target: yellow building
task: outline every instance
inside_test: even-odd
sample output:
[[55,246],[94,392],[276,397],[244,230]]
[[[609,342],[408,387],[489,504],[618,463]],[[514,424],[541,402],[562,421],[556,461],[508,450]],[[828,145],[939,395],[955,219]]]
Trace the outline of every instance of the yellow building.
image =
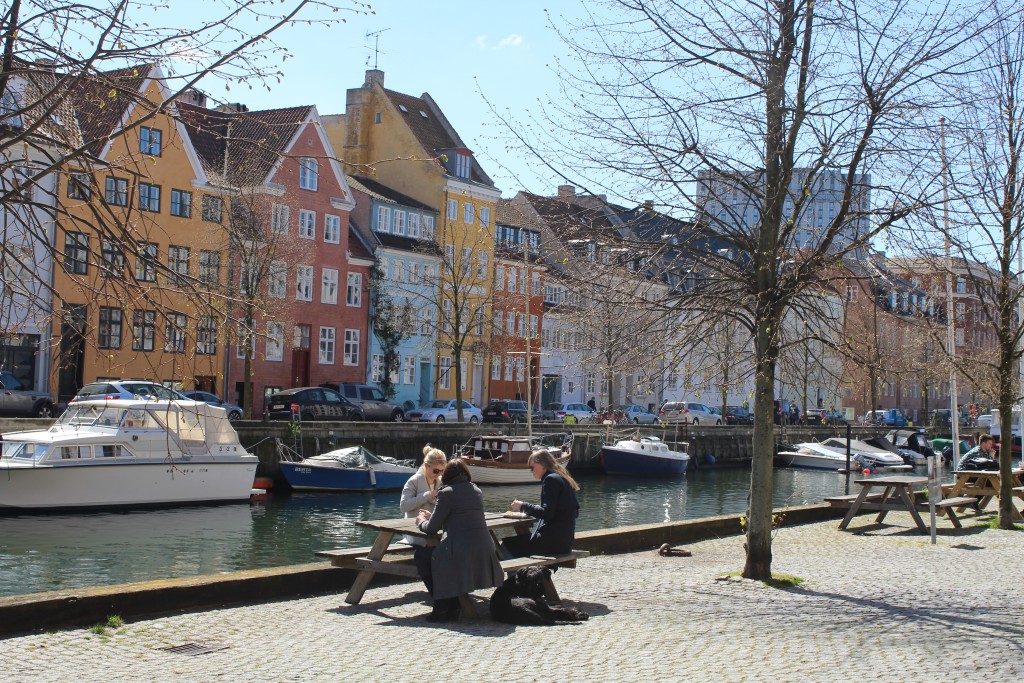
[[[333,146],[347,164],[347,172],[373,177],[393,189],[437,209],[439,214],[434,237],[443,254],[439,283],[432,301],[423,301],[421,308],[432,308],[436,338],[434,395],[441,398],[463,397],[480,406],[488,394],[490,326],[490,291],[494,266],[494,221],[500,193],[429,94],[415,97],[384,88],[384,72],[370,69],[362,86],[347,91],[346,113],[322,118]],[[402,235],[407,226],[374,219],[374,229]]]
[[220,393],[224,354],[221,290],[228,278],[227,238],[221,225],[224,201],[210,186],[184,127],[172,116],[174,109],[160,69],[149,64],[100,74],[77,89],[72,98],[83,139],[90,144],[90,161],[77,161],[65,169],[58,194],[58,225],[55,237],[54,313],[61,317],[50,385],[64,402],[86,382],[110,378],[144,378],[188,389],[202,388]]

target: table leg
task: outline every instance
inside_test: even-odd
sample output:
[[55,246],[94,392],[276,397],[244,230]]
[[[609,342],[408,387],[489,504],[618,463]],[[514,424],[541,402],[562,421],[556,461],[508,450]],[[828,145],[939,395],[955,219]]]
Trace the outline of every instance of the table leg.
[[897,490],[899,497],[910,513],[920,531],[924,533],[929,533],[929,527],[924,522],[917,510],[914,502],[909,493],[909,487],[905,486],[898,486]]
[[955,511],[952,507],[945,507],[943,509],[953,526],[958,529],[962,528],[962,525]]
[[863,503],[872,487],[871,484],[864,484],[861,491],[851,505],[846,515],[838,527],[841,530],[845,530]]
[[[372,579],[375,574],[373,570],[361,570],[354,581],[345,599],[348,604],[358,604]],[[394,535],[394,532],[388,531],[380,531],[366,558],[372,560],[380,560],[384,555]]]
[[[881,498],[881,504],[886,504],[893,503],[897,500],[894,494],[894,487],[890,485],[885,488]],[[881,524],[889,512],[886,510],[881,510],[875,520],[876,524]]]

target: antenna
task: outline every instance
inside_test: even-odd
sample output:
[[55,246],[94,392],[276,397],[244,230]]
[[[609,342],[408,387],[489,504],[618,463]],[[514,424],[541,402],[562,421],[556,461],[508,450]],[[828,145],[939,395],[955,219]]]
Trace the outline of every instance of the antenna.
[[[380,53],[379,46],[379,35],[391,28],[386,28],[373,32],[368,32],[364,35],[368,39],[373,36],[375,42],[374,46],[373,65],[374,70],[377,70],[378,66],[378,58]],[[369,64],[370,58],[368,55],[367,60],[367,65]]]

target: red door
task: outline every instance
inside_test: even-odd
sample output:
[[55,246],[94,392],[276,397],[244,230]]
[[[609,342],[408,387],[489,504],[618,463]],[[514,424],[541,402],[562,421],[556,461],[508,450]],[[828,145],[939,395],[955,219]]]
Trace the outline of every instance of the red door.
[[310,343],[311,325],[295,325],[292,358],[292,387],[308,386],[310,379]]

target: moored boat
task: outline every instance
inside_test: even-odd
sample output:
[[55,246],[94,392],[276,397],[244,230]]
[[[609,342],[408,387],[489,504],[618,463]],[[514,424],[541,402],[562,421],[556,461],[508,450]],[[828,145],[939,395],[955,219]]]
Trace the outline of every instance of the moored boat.
[[532,452],[539,449],[546,449],[563,466],[567,465],[570,459],[572,450],[573,434],[568,433],[529,437],[523,436],[483,435],[475,437],[462,448],[460,454],[470,470],[473,482],[479,484],[522,484],[536,481],[527,463],[529,457]]
[[612,445],[604,445],[601,450],[601,460],[606,473],[612,475],[644,475],[653,476],[657,475],[678,476],[684,474],[689,462],[688,444],[684,442],[674,445],[677,450],[670,449],[667,443],[654,436],[636,436],[619,440]]
[[[797,468],[837,470],[846,468],[846,455],[847,443],[845,438],[832,437],[821,442],[808,442],[796,444],[790,448],[778,452],[777,457],[784,465]],[[866,468],[878,471],[898,471],[910,469],[899,455],[886,450],[876,448],[857,440],[850,440],[851,467]]]
[[279,467],[291,487],[298,490],[323,491],[370,491],[399,490],[416,471],[415,467],[393,459],[377,456],[362,446],[357,445],[331,451],[292,462],[280,462]]
[[251,493],[258,459],[244,450],[223,408],[193,401],[115,399],[74,402],[49,429],[5,434],[0,459],[0,508],[42,510],[174,505],[248,500]]

